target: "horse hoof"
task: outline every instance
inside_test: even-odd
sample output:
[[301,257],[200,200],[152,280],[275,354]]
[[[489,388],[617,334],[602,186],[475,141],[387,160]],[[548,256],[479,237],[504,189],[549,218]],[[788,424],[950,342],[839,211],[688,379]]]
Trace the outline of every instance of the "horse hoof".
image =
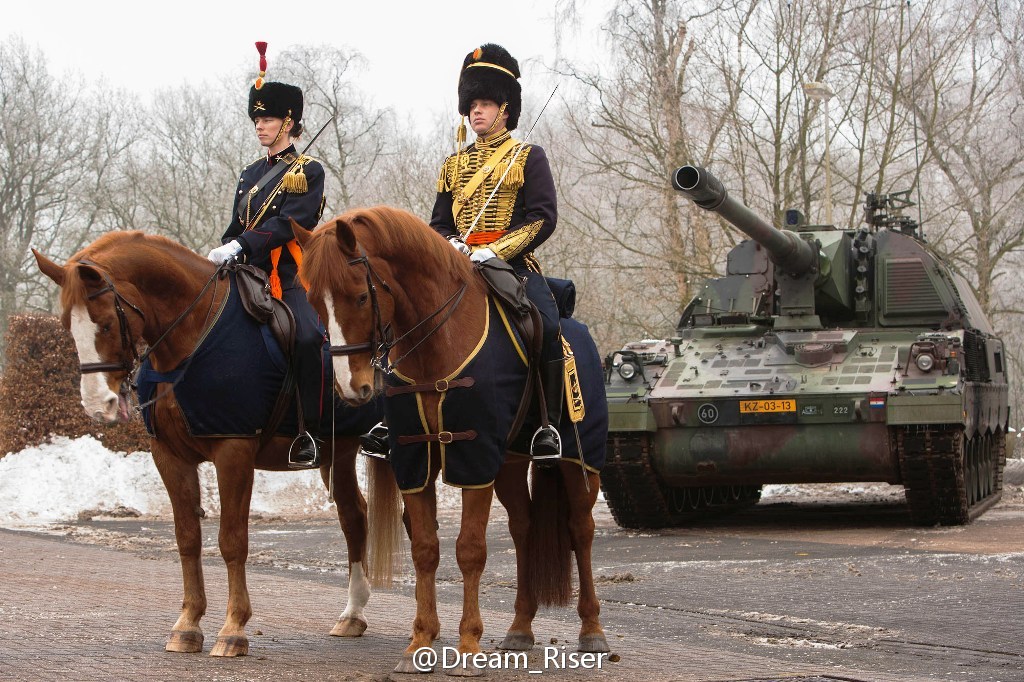
[[530,651],[536,642],[532,633],[526,633],[509,631],[498,646],[498,649],[512,651]]
[[402,658],[394,670],[395,673],[412,674],[433,673],[433,667],[423,667],[421,662],[419,666],[415,663],[413,654],[403,654]]
[[344,618],[339,620],[330,632],[330,636],[345,637],[358,637],[362,635],[367,628],[367,623],[361,619],[353,618]]
[[165,651],[183,653],[192,653],[201,652],[203,647],[204,637],[202,631],[172,631],[165,647]]
[[604,634],[598,633],[581,636],[578,645],[578,651],[586,653],[609,653],[610,649]]
[[249,645],[247,637],[243,635],[237,635],[233,636],[223,636],[218,638],[210,653],[211,656],[226,657],[231,657],[244,656],[248,654]]

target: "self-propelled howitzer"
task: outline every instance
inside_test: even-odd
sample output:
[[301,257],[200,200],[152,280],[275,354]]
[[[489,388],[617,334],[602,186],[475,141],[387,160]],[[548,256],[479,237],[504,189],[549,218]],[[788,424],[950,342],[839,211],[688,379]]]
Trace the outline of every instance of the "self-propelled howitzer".
[[716,178],[700,167],[684,166],[673,173],[672,185],[702,208],[716,212],[750,237],[729,252],[725,277],[709,279],[686,307],[673,338],[633,342],[608,357],[609,461],[602,477],[608,503],[619,524],[629,527],[675,526],[709,513],[757,501],[763,483],[881,482],[904,485],[911,514],[917,523],[963,524],[1000,499],[1008,419],[1008,390],[1005,353],[968,284],[925,246],[914,221],[900,212],[910,204],[905,193],[866,196],[864,226],[846,231],[830,225],[808,225],[799,211],[785,211],[785,229],[777,229],[731,196]]

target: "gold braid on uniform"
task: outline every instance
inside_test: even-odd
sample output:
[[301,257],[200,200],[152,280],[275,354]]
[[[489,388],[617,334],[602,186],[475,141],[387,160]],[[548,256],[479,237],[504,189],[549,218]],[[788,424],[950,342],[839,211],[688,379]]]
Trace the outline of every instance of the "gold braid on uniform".
[[[513,146],[469,198],[456,219],[456,227],[459,233],[464,235],[472,224],[504,174],[505,179],[486,207],[473,233],[499,232],[508,229],[517,196],[524,183],[526,161],[531,147],[524,147],[509,170],[509,161],[514,155],[519,146]],[[443,165],[438,184],[442,191],[451,191],[455,197],[466,186],[480,167],[486,163],[497,148],[510,138],[510,133],[506,131],[487,140],[478,139],[466,152],[448,158]]]
[[543,226],[544,220],[539,220],[506,233],[487,245],[496,255],[507,261],[515,257],[527,249]]

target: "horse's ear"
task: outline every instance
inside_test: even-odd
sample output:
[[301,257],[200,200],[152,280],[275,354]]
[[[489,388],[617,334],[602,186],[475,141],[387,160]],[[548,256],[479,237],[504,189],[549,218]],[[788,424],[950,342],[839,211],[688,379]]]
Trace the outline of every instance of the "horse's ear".
[[59,286],[63,287],[65,279],[65,273],[64,268],[58,265],[33,248],[32,252],[35,258],[40,271],[46,276],[55,282]]
[[308,243],[312,236],[312,230],[308,230],[299,225],[294,219],[289,218],[293,234],[300,247],[304,249]]
[[353,230],[350,224],[342,218],[336,219],[336,236],[339,247],[343,254],[352,257],[356,257],[357,245],[357,241]]
[[80,279],[87,290],[92,291],[101,288],[105,283],[102,273],[93,266],[77,263],[77,269]]

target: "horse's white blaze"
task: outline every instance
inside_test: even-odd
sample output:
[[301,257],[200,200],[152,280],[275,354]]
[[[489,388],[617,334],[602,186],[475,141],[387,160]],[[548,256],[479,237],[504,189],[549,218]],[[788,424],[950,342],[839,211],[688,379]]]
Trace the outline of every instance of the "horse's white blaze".
[[[90,416],[108,421],[116,420],[118,409],[117,395],[108,387],[106,372],[82,374],[80,386],[83,407]],[[77,305],[72,308],[70,317],[71,321],[71,330],[79,357],[82,364],[102,361],[96,346],[98,327],[90,318],[84,305]]]
[[[343,397],[350,399],[358,399],[358,395],[352,387],[352,376],[349,364],[349,358],[345,356],[337,356],[332,358],[335,382]],[[333,295],[327,291],[324,295],[324,302],[327,313],[328,330],[332,345],[339,346],[347,343],[340,325],[337,320],[334,308]]]
[[368,602],[371,591],[370,584],[366,576],[361,562],[355,562],[350,565],[350,579],[348,593],[348,602],[345,609],[339,619],[354,618],[366,622],[363,610]]

